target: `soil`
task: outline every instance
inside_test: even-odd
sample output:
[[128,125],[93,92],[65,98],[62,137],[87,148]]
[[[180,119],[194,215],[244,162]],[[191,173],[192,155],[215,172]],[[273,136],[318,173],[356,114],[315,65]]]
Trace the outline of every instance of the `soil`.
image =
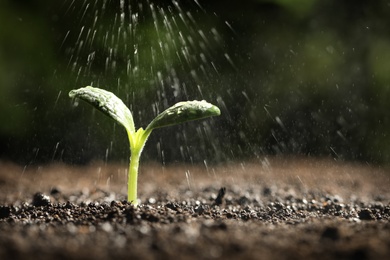
[[290,158],[263,159],[255,161],[211,166],[206,164],[198,165],[174,165],[168,166],[141,164],[139,184],[140,205],[136,208],[126,201],[126,166],[113,164],[97,163],[82,167],[75,167],[59,164],[23,167],[0,161],[0,259],[258,259],[390,259],[390,174],[388,170],[367,165],[338,162],[329,160]]

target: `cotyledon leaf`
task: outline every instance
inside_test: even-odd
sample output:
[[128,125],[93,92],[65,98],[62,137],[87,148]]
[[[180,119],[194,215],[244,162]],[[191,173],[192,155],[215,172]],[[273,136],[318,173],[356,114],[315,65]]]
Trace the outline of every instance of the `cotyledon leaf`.
[[133,119],[131,112],[121,99],[120,100],[117,96],[110,92],[99,88],[96,88],[89,86],[86,87],[70,91],[68,95],[72,98],[78,98],[83,100],[90,104],[119,123],[123,125],[126,129],[134,134],[135,130]]
[[188,101],[180,102],[162,112],[147,126],[146,131],[150,131],[154,129],[177,124],[183,123],[189,121],[220,115],[220,109],[216,106],[209,103],[204,100],[200,101],[195,100],[193,101]]

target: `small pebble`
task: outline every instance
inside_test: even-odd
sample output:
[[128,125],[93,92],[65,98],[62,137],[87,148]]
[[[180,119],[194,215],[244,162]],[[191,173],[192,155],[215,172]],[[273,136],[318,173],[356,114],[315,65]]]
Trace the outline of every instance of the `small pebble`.
[[11,211],[10,207],[6,206],[0,206],[0,219],[6,218],[10,216],[11,212]]
[[225,187],[221,187],[219,191],[216,199],[215,200],[215,205],[219,205],[223,204],[225,195],[226,193],[226,189]]
[[37,193],[33,195],[32,205],[36,207],[44,206],[48,206],[50,203],[50,197],[41,193]]
[[362,220],[374,220],[376,219],[374,215],[370,209],[362,209],[362,210],[358,212],[359,219]]

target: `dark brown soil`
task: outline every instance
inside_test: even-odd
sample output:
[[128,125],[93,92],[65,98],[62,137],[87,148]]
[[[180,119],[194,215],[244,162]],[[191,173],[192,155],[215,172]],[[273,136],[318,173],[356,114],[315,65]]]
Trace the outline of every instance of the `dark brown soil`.
[[126,201],[126,167],[119,165],[94,164],[87,167],[72,167],[64,165],[48,165],[37,167],[20,167],[0,161],[0,259],[221,259],[390,259],[390,173],[384,169],[355,164],[349,164],[323,160],[278,159],[210,166],[203,165],[191,166],[184,165],[165,167],[157,165],[142,165],[139,183],[140,206],[135,208]]

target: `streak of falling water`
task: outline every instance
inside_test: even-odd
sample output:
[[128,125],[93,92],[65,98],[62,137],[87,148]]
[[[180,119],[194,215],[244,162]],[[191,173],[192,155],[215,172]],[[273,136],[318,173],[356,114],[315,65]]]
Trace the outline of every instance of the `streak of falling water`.
[[[128,80],[123,80],[127,93],[134,90],[134,85],[147,85],[156,80],[159,73],[163,75],[164,83],[176,82],[174,91],[176,99],[183,99],[180,93],[185,93],[177,90],[183,81],[188,81],[188,77],[183,77],[188,71],[202,72],[206,77],[209,73],[208,68],[213,68],[217,73],[218,67],[214,61],[213,47],[221,44],[221,38],[216,28],[207,29],[199,28],[200,24],[191,12],[183,9],[179,1],[174,1],[170,4],[157,5],[147,0],[141,1],[119,1],[118,12],[113,17],[108,15],[108,7],[116,4],[110,1],[93,1],[85,0],[81,5],[82,12],[80,19],[81,26],[76,39],[74,48],[70,48],[68,51],[73,69],[79,76],[80,81],[97,85],[102,84],[107,80],[100,75],[110,75],[110,77],[120,77]],[[105,74],[95,74],[101,59],[105,60]],[[198,1],[193,1],[199,8],[204,11]],[[87,52],[86,62],[82,59],[85,52]],[[227,60],[233,64],[229,56],[225,54]],[[167,97],[172,93],[160,93]],[[69,5],[74,6],[76,2],[72,1]],[[63,41],[69,38],[68,32]],[[99,47],[99,43],[103,43],[103,48]],[[149,85],[150,89],[158,86]],[[152,27],[148,26],[151,21]],[[152,40],[154,37],[157,41]]]
[[189,170],[185,171],[186,180],[187,180],[188,189],[191,190],[191,174]]
[[55,158],[59,147],[59,144],[61,143],[57,142],[55,147],[54,150],[52,158],[52,160],[53,162]]
[[205,166],[208,176],[210,176],[210,173],[208,165],[206,160],[203,160]]
[[[213,83],[218,81],[221,66],[218,62],[222,60],[236,68],[233,60],[224,49],[224,41],[216,26],[209,26],[200,21],[206,11],[197,0],[182,2],[176,0],[155,3],[151,0],[122,0],[118,1],[100,0],[86,0],[80,1],[68,0],[68,12],[76,15],[79,28],[67,32],[62,43],[69,58],[69,68],[75,75],[75,87],[90,85],[104,88],[117,94],[132,109],[136,126],[147,124],[151,118],[178,101],[196,99],[205,99],[222,106],[223,113],[229,117],[222,95],[215,96],[220,91],[226,91],[223,87]],[[185,131],[192,131],[191,136],[198,138],[200,146],[195,149],[186,143],[177,145],[178,154],[187,160],[193,161],[193,152],[210,150],[213,155],[218,148],[213,138],[213,122],[211,120],[193,128],[184,128],[183,133],[175,140],[178,144],[186,135]],[[168,146],[174,146],[171,141],[160,140],[154,148],[164,164],[169,152]],[[110,139],[110,147],[103,156],[106,162],[119,143]],[[185,6],[192,6],[189,11]],[[227,27],[231,28],[230,24],[226,22]],[[164,138],[172,138],[170,134]],[[75,42],[71,46],[68,42]]]
[[60,90],[55,101],[54,106],[55,108],[57,106],[59,99],[62,93],[62,91]]
[[224,55],[227,60],[236,71],[238,71],[238,69],[231,58],[229,54],[225,53]]

